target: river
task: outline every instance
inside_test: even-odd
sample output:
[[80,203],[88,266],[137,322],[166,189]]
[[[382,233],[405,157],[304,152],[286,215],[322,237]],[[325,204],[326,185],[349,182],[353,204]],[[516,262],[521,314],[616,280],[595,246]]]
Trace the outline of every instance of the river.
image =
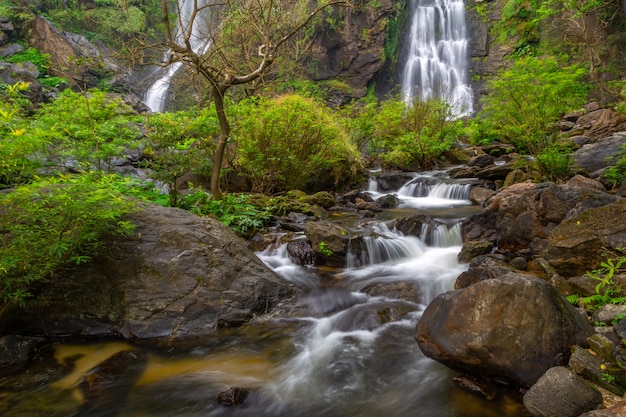
[[[517,393],[502,389],[494,399],[489,401],[456,385],[452,379],[456,374],[423,355],[413,337],[414,328],[426,306],[437,294],[452,289],[455,278],[467,267],[456,260],[461,247],[460,221],[477,209],[468,199],[469,185],[450,182],[442,173],[424,173],[395,191],[401,204],[367,220],[352,216],[338,215],[337,220],[354,231],[368,235],[367,251],[349,257],[345,268],[333,269],[297,265],[288,257],[285,244],[277,243],[258,253],[259,257],[279,275],[299,289],[297,304],[272,317],[235,329],[225,329],[203,340],[155,348],[118,342],[79,343],[72,341],[57,344],[47,360],[33,365],[32,373],[54,374],[37,386],[16,394],[0,394],[0,406],[7,408],[0,416],[179,417],[271,417],[521,417],[527,415]],[[81,386],[95,367],[118,352],[128,352],[133,359],[104,383],[98,399],[86,398]],[[420,213],[429,215],[441,221],[435,230],[425,230],[423,236],[406,236],[389,226],[388,219]],[[236,407],[220,406],[216,396],[230,387],[245,387],[250,392],[243,405]],[[372,180],[369,191],[374,198],[383,195]]]

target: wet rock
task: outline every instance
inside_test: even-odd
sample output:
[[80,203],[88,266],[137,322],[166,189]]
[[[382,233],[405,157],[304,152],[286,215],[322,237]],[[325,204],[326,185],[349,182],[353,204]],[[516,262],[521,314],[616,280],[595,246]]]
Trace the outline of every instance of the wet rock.
[[290,257],[296,264],[301,265],[314,265],[317,255],[311,246],[311,244],[307,241],[299,240],[301,241],[292,241],[287,244],[287,251]]
[[393,194],[389,194],[384,196],[377,199],[376,201],[376,205],[381,208],[394,208],[398,206],[400,201],[397,195]]
[[468,263],[474,258],[480,255],[484,255],[489,254],[492,250],[494,246],[493,242],[485,241],[472,241],[464,243],[464,244],[458,256],[458,261],[464,263]]
[[95,415],[106,415],[126,401],[126,397],[137,380],[145,369],[147,357],[131,351],[123,351],[114,355],[94,368],[88,371],[78,386],[83,396],[83,403],[76,417],[85,417]]
[[605,259],[605,253],[609,250],[617,251],[619,248],[626,247],[626,200],[620,199],[610,204],[595,208],[590,208],[579,212],[563,221],[551,231],[547,247],[543,256],[559,274],[566,277],[584,275],[588,271],[598,268],[601,261]]
[[307,221],[304,232],[310,242],[313,249],[317,254],[316,260],[330,266],[345,267],[347,254],[351,250],[356,253],[360,253],[360,244],[361,240],[357,237],[356,239],[352,239],[346,230],[332,223],[323,221]]
[[249,389],[238,387],[232,387],[227,390],[219,393],[217,399],[221,405],[233,407],[234,406],[239,406],[243,405],[249,393]]
[[80,266],[39,287],[36,295],[30,300],[28,310],[13,309],[7,312],[0,325],[0,333],[11,334],[119,336],[132,339],[159,338],[177,339],[202,336],[214,332],[218,325],[235,325],[255,315],[262,315],[291,293],[290,287],[255,256],[244,241],[215,219],[198,217],[187,211],[145,204],[141,210],[127,217],[136,227],[133,238],[106,241],[104,252],[91,263]]
[[411,180],[415,178],[415,174],[407,172],[399,171],[392,171],[388,172],[384,172],[374,175],[373,178],[375,179],[377,186],[377,190],[381,192],[394,191],[399,189],[405,184]]
[[453,382],[466,390],[478,393],[488,400],[493,400],[496,396],[496,391],[494,387],[489,382],[485,381],[466,375],[461,375],[456,377],[452,378]]
[[516,256],[524,255],[528,258],[532,255],[538,254],[548,246],[548,239],[552,230],[567,217],[590,208],[604,206],[615,201],[616,197],[594,189],[548,183],[537,184],[529,183],[518,183],[500,190],[486,202],[486,206],[479,212],[465,220],[462,225],[464,241],[481,240],[497,242],[498,251]]
[[494,254],[489,254],[487,255],[479,255],[471,259],[470,264],[467,270],[460,274],[455,282],[454,289],[460,289],[465,288],[471,285],[484,280],[496,278],[515,271],[508,263],[505,256]]
[[357,210],[362,211],[378,212],[382,209],[378,207],[377,204],[372,202],[366,201],[360,198],[357,198],[355,202]]
[[512,383],[523,388],[529,388],[551,367],[562,363],[568,357],[572,345],[587,345],[587,339],[593,332],[593,327],[549,283],[528,275],[511,273],[504,276],[479,282],[463,289],[445,293],[435,298],[426,309],[416,327],[415,338],[425,355],[457,371],[483,378]]
[[19,336],[8,335],[0,338],[0,377],[5,376],[15,371],[23,368],[31,361],[33,356],[38,349],[44,342],[43,338]]
[[597,389],[576,375],[567,368],[562,366],[556,366],[548,370],[526,393],[523,398],[524,404],[534,417],[578,417],[583,413],[595,409],[602,404],[602,396]]
[[472,203],[477,204],[483,206],[488,199],[496,193],[491,189],[483,187],[472,187],[469,194],[469,198]]

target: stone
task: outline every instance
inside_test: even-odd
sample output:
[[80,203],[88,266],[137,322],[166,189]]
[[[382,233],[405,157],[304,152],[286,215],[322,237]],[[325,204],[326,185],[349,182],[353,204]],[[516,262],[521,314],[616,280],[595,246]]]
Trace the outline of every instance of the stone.
[[590,173],[603,169],[615,164],[621,154],[624,144],[626,144],[626,132],[622,131],[602,138],[593,143],[585,144],[581,148],[574,152],[574,165],[579,168],[583,169]]
[[549,369],[524,395],[523,400],[525,406],[534,417],[577,417],[584,413],[595,409],[602,404],[602,395],[597,389],[572,372],[567,367],[557,366]]
[[610,204],[599,207],[574,212],[572,216],[564,220],[551,231],[546,249],[543,255],[558,274],[567,277],[585,275],[587,271],[598,268],[605,257],[607,250],[615,251],[626,246],[626,200],[620,199]]
[[238,387],[232,387],[227,390],[219,393],[217,399],[220,404],[226,406],[239,406],[243,405],[249,393],[249,389]]
[[458,256],[458,261],[464,263],[468,263],[477,256],[487,254],[491,252],[494,246],[494,243],[489,241],[472,241],[464,243],[464,244]]
[[496,242],[499,251],[513,257],[521,255],[537,255],[547,248],[551,231],[566,218],[590,208],[604,206],[616,201],[616,197],[597,189],[548,183],[537,184],[525,182],[512,185],[500,190],[487,201],[484,208],[464,221],[462,225],[463,241],[482,240]]
[[184,210],[145,204],[140,210],[127,216],[136,227],[134,237],[124,239],[114,238],[105,242],[105,250],[91,262],[77,267],[38,287],[37,296],[30,299],[27,311],[15,308],[8,311],[0,324],[0,333],[7,334],[116,336],[126,339],[187,339],[212,334],[221,326],[233,327],[269,312],[277,303],[291,294],[290,286],[265,265],[247,246],[246,242],[217,220],[207,217],[199,217]]
[[482,378],[511,383],[523,388],[529,388],[551,367],[562,364],[566,361],[572,345],[587,345],[587,339],[594,331],[586,319],[547,282],[529,275],[510,273],[500,277],[479,282],[462,289],[448,292],[438,296],[428,305],[416,327],[415,338],[424,354],[456,371]]

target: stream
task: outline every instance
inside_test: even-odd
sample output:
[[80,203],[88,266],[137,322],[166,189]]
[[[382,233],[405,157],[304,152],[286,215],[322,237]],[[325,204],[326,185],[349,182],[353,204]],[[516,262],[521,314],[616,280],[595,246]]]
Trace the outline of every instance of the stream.
[[[337,221],[354,231],[368,236],[365,253],[351,254],[345,268],[335,269],[296,265],[288,256],[285,243],[276,235],[276,244],[256,254],[280,276],[299,289],[297,305],[290,308],[289,313],[254,322],[240,328],[220,330],[215,336],[198,341],[156,348],[119,342],[79,343],[72,341],[56,345],[48,360],[34,365],[30,372],[59,374],[33,389],[10,395],[0,390],[0,416],[181,417],[271,417],[518,417],[527,416],[519,394],[502,389],[492,401],[457,386],[451,378],[457,374],[423,355],[413,337],[414,328],[426,306],[437,295],[453,288],[454,280],[467,266],[456,261],[461,248],[460,221],[478,209],[468,201],[469,185],[450,182],[444,173],[422,173],[395,192],[401,201],[397,208],[387,209],[375,218],[363,219],[353,216],[337,215]],[[79,385],[90,370],[118,352],[129,352],[135,359],[106,384],[101,397],[89,403]],[[425,230],[422,236],[406,236],[389,226],[388,219],[426,213],[440,222],[436,230]],[[231,407],[218,404],[217,395],[231,387],[245,387],[250,392],[242,406]],[[372,179],[368,191],[375,199],[383,194]]]

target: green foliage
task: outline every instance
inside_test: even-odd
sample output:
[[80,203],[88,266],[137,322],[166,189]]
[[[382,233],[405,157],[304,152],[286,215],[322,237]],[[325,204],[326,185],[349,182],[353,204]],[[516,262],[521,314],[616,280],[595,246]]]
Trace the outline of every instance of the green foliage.
[[398,2],[396,7],[401,8],[394,17],[388,18],[386,26],[386,35],[383,47],[383,60],[387,60],[391,62],[392,65],[396,65],[399,57],[399,50],[402,34],[402,30],[404,27],[408,14],[407,8],[404,3]]
[[567,180],[570,176],[573,163],[572,150],[566,147],[558,146],[557,144],[541,149],[536,156],[536,164],[539,171],[547,178],[552,181],[557,182],[561,180]]
[[50,153],[57,158],[57,164],[61,166],[72,165],[72,169],[87,170],[96,169],[100,170],[111,169],[115,160],[135,145],[134,141],[139,135],[138,125],[133,123],[136,113],[124,102],[98,90],[91,90],[82,95],[65,89],[57,99],[42,106],[26,134],[33,139],[50,144]]
[[626,180],[626,145],[622,145],[622,150],[615,164],[607,168],[602,175],[602,178],[610,184],[613,189],[621,185],[624,180]]
[[40,158],[46,147],[46,143],[40,138],[28,135],[28,121],[27,117],[30,101],[23,97],[21,93],[29,88],[28,83],[20,82],[13,85],[0,85],[0,138],[0,188],[5,188],[28,181],[36,169],[41,165]]
[[322,242],[319,242],[319,252],[324,255],[328,257],[332,256],[333,254],[333,252],[324,241],[320,241]]
[[182,197],[179,202],[179,207],[187,210],[199,215],[209,215],[213,216],[232,230],[243,236],[249,236],[258,231],[262,230],[267,222],[272,218],[271,211],[273,207],[267,207],[259,209],[248,201],[249,197],[245,195],[231,194],[227,194],[220,200],[213,199],[210,194],[201,189],[197,189],[192,192]]
[[296,95],[288,95],[273,99],[249,100],[239,104],[236,122],[233,126],[233,137],[237,140],[238,154],[237,163],[251,176],[254,190],[268,194],[278,191],[296,189],[311,191],[338,186],[354,179],[361,167],[360,155],[341,127],[337,119],[329,109],[311,99]]
[[0,222],[0,302],[6,307],[11,304],[23,305],[28,297],[32,295],[34,285],[39,281],[52,279],[66,267],[87,262],[101,248],[103,236],[113,234],[130,234],[134,227],[122,217],[133,209],[133,204],[127,199],[111,191],[101,176],[93,175],[83,175],[76,177],[67,176],[48,180],[40,180],[35,183],[19,187],[9,193],[0,195],[0,213],[6,221]]
[[515,46],[516,50],[525,49],[538,43],[540,38],[539,31],[539,21],[536,0],[509,0],[503,5],[501,21],[495,25],[496,37],[500,43],[511,43],[511,38],[516,40]]
[[586,71],[576,66],[560,66],[554,58],[525,57],[515,62],[510,68],[499,73],[490,83],[489,87],[492,93],[483,99],[483,108],[477,116],[477,123],[481,124],[480,131],[488,132],[487,137],[497,137],[498,140],[514,144],[519,152],[528,152],[535,155],[554,144],[558,133],[558,121],[561,115],[582,105],[586,99],[587,87],[582,80]]
[[29,62],[35,65],[41,74],[46,74],[50,67],[51,63],[51,59],[49,54],[45,54],[41,53],[35,48],[29,48],[10,56],[4,59],[8,62],[13,63],[24,63]]
[[619,305],[626,304],[626,297],[622,294],[620,286],[613,279],[615,273],[623,272],[626,261],[625,249],[621,249],[619,255],[615,254],[611,257],[607,257],[606,261],[601,262],[600,268],[587,272],[588,277],[596,281],[595,289],[595,294],[585,297],[581,297],[577,295],[571,295],[566,298],[570,303],[579,305],[590,311],[595,311],[608,304],[615,304]]
[[454,117],[453,108],[442,100],[431,100],[423,102],[416,99],[410,106],[399,100],[391,100],[382,103],[373,118],[373,127],[370,153],[372,157],[379,157],[386,168],[415,169],[432,169],[436,164],[438,159],[451,148],[462,132],[462,122]]
[[143,166],[151,169],[153,178],[169,186],[170,206],[176,206],[178,197],[177,180],[183,174],[190,171],[201,172],[211,172],[210,156],[214,150],[214,145],[211,139],[218,133],[218,123],[212,108],[200,110],[192,110],[185,112],[151,114],[146,122],[146,147],[144,152],[149,158],[145,161]]

